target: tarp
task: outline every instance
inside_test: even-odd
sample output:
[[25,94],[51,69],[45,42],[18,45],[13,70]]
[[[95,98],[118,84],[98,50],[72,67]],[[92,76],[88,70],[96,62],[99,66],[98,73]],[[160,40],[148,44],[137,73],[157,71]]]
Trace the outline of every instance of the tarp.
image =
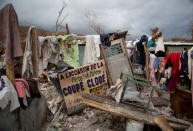
[[79,58],[78,45],[76,40],[74,40],[74,37],[70,35],[66,35],[64,36],[60,35],[56,38],[61,40],[64,42],[61,42],[59,46],[60,50],[64,56],[64,57],[63,61],[69,65],[73,67],[78,67],[80,66],[79,62]]

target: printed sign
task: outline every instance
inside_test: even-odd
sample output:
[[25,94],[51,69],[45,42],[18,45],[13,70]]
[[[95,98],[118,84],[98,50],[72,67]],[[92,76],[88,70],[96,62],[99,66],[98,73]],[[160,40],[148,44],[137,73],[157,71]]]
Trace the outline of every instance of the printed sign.
[[71,113],[79,110],[85,107],[84,106],[84,105],[80,103],[82,92],[95,95],[102,95],[107,89],[107,78],[106,73],[105,64],[103,60],[100,61],[96,62],[88,65],[82,66],[78,68],[70,70],[67,71],[59,74],[59,77],[60,83],[64,97],[65,102],[68,110],[68,113]]

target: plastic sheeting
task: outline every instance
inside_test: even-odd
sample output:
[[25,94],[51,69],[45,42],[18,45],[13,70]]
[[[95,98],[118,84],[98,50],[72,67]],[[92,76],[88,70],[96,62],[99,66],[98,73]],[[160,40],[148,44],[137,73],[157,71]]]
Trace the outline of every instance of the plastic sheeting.
[[69,65],[73,67],[78,67],[80,66],[79,61],[79,57],[78,46],[77,42],[74,38],[73,36],[69,35],[62,36],[60,35],[56,38],[62,40],[62,42],[60,42],[59,48],[63,55],[64,56],[63,61]]

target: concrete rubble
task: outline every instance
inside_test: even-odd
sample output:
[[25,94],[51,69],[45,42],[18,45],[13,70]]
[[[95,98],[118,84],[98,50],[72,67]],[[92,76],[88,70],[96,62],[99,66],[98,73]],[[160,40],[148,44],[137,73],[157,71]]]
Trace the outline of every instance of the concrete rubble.
[[[104,111],[89,107],[86,108],[82,111],[73,115],[67,115],[67,110],[65,106],[63,106],[62,109],[59,114],[51,125],[48,130],[51,131],[57,131],[55,130],[62,131],[88,131],[110,131],[121,130],[125,130],[126,126],[126,119],[123,117]],[[44,94],[47,100],[47,104],[49,109],[53,114],[55,116],[63,100],[63,99],[57,91],[56,87],[54,87],[50,82],[49,84],[41,83],[40,90],[42,94]],[[50,119],[47,123],[48,126],[50,122],[51,124],[51,120]]]
[[101,131],[105,130],[109,131],[120,130],[125,130],[125,118],[103,111],[96,109],[88,107],[89,108],[86,108],[81,112],[77,114],[71,115],[73,116],[68,116],[65,112],[61,112],[54,122],[50,128],[50,129],[57,128],[61,130],[74,131]]

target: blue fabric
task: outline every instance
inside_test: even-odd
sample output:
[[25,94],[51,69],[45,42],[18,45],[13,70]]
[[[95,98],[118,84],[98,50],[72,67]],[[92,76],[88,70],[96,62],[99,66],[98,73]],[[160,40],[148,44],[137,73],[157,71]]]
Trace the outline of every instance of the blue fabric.
[[5,83],[3,79],[0,79],[0,91],[5,87]]
[[60,69],[60,73],[64,72],[68,70],[68,67],[63,68],[61,71]]
[[154,64],[154,67],[158,67],[161,59],[161,57],[158,57]]
[[148,46],[151,47],[155,47],[155,44],[153,40],[151,40],[148,42]]

